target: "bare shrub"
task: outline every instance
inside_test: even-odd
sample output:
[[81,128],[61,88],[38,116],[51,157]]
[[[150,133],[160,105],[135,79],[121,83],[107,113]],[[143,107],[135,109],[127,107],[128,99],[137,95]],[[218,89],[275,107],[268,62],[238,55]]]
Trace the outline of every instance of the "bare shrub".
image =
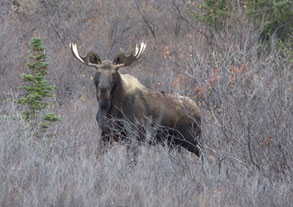
[[[0,206],[196,206],[292,206],[292,125],[293,121],[292,64],[287,61],[285,56],[280,57],[278,51],[263,51],[257,42],[260,31],[254,28],[248,20],[237,14],[233,21],[228,19],[227,28],[220,34],[213,34],[189,16],[186,10],[188,1],[155,1],[151,0],[115,1],[38,1],[34,0],[18,1],[3,0],[0,4],[0,44],[1,48],[0,69]],[[84,48],[102,52],[102,58],[109,58],[121,48],[125,48],[140,40],[147,40],[148,47],[141,62],[131,69],[124,69],[152,88],[174,92],[192,97],[200,104],[203,118],[203,130],[204,154],[203,163],[184,150],[180,153],[161,146],[152,146],[144,145],[139,148],[141,152],[135,167],[128,165],[125,147],[115,144],[102,156],[97,157],[98,141],[101,135],[95,119],[98,108],[96,101],[94,85],[91,79],[94,71],[88,71],[73,60],[68,44],[72,40],[85,46]],[[28,131],[26,123],[21,120],[19,107],[11,101],[19,97],[20,73],[24,71],[29,41],[35,32],[41,36],[48,48],[50,82],[56,85],[58,90],[55,99],[57,103],[52,109],[60,114],[61,121],[50,126],[45,137],[39,140]]]
[[[292,144],[291,136],[292,116],[292,105],[293,97],[291,92],[292,84],[292,65],[287,61],[286,57],[281,57],[277,51],[273,51],[267,56],[260,53],[261,47],[256,44],[248,50],[239,50],[235,41],[235,47],[230,48],[230,45],[224,45],[228,47],[224,49],[208,51],[207,55],[201,55],[195,49],[192,55],[193,64],[190,69],[189,76],[197,83],[195,93],[204,110],[206,118],[204,129],[206,129],[206,136],[205,140],[217,151],[220,162],[231,156],[241,160],[249,166],[260,172],[265,176],[271,179],[280,179],[291,180],[292,157],[290,155],[293,149],[289,146]],[[247,40],[251,37],[247,35]]]
[[[217,172],[218,166],[206,161],[203,165],[187,152],[170,151],[162,146],[142,146],[136,167],[130,167],[127,161],[125,148],[114,144],[103,157],[96,158],[97,141],[99,135],[91,108],[96,108],[88,103],[87,105],[81,100],[75,100],[73,107],[77,113],[66,116],[58,125],[52,126],[50,135],[42,139],[35,138],[25,131],[25,123],[19,119],[20,114],[14,114],[15,105],[8,102],[5,108],[11,112],[7,117],[1,117],[0,143],[1,142],[0,154],[2,158],[0,162],[1,170],[1,205],[6,206],[88,206],[157,206],[159,202],[161,206],[187,206],[197,204],[201,206],[233,206],[237,205],[244,206],[276,205],[289,206],[292,189],[291,184],[280,182],[275,182],[263,176],[260,171],[256,171],[251,167],[246,167],[238,161],[229,160],[228,156],[222,162],[221,173]],[[219,147],[219,155],[223,147]],[[229,155],[236,157],[231,152]]]

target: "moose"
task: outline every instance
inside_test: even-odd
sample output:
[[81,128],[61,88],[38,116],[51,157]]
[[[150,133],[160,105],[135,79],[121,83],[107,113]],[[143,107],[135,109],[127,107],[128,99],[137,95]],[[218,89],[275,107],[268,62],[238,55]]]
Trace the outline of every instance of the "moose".
[[201,136],[201,119],[199,109],[195,102],[188,97],[179,95],[169,94],[162,92],[158,92],[145,86],[136,79],[133,75],[119,73],[119,68],[129,66],[134,62],[140,58],[147,45],[143,42],[132,51],[129,55],[125,55],[123,51],[115,57],[113,61],[107,60],[101,60],[99,55],[91,51],[84,57],[79,55],[76,43],[70,42],[70,48],[75,58],[85,65],[95,67],[94,83],[96,88],[96,95],[98,103],[98,111],[96,117],[101,133],[101,143],[107,143],[112,139],[118,141],[127,140],[127,142],[136,143],[146,142],[151,143],[165,143],[172,148],[177,147],[182,147],[200,157],[201,153],[201,149],[198,141]]

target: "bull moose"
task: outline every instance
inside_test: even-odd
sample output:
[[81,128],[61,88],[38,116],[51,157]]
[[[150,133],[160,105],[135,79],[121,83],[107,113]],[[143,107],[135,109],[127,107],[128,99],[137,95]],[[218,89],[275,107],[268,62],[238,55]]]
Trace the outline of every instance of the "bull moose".
[[[152,143],[166,143],[171,147],[181,146],[200,157],[201,151],[198,141],[201,135],[201,119],[199,109],[195,102],[185,96],[176,95],[157,92],[148,88],[138,81],[134,76],[127,74],[120,74],[119,68],[129,66],[139,58],[146,48],[146,44],[142,42],[130,55],[126,55],[122,52],[115,57],[113,61],[107,60],[101,61],[100,57],[95,53],[90,51],[85,57],[79,55],[76,44],[71,42],[70,45],[71,50],[76,59],[89,66],[95,67],[96,71],[94,78],[94,82],[96,89],[96,94],[99,108],[96,117],[102,135],[101,142],[104,143],[109,142],[110,137],[117,139],[121,139],[138,142],[145,141]],[[129,129],[130,124],[133,125],[132,130]],[[148,138],[153,136],[153,140]],[[113,134],[113,128],[116,130]]]

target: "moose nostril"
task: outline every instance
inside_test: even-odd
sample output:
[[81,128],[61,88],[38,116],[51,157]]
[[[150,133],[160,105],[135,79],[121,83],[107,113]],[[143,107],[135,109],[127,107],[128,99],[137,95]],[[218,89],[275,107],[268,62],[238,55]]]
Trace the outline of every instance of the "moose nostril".
[[101,88],[101,93],[106,93],[106,88]]
[[106,88],[100,88],[100,93],[101,95],[105,95],[108,91],[110,89]]

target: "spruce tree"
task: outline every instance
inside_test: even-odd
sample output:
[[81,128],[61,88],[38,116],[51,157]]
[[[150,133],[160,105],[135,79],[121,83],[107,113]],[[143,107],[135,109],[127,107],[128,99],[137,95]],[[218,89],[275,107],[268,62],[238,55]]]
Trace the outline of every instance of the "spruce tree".
[[22,88],[26,91],[26,95],[18,99],[17,102],[18,103],[26,106],[26,110],[23,113],[25,120],[32,121],[40,118],[44,120],[50,121],[54,121],[58,120],[54,113],[40,114],[50,104],[47,100],[47,98],[52,96],[55,86],[49,85],[48,81],[43,78],[48,74],[48,68],[49,62],[46,61],[45,49],[39,37],[35,37],[31,40],[30,45],[31,49],[28,53],[30,60],[26,65],[30,69],[30,73],[21,75],[22,80],[26,83]]

